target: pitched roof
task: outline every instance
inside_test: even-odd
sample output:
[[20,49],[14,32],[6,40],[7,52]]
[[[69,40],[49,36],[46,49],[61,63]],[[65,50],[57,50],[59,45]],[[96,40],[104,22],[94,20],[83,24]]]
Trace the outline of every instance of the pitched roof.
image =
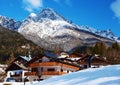
[[92,63],[96,63],[94,62],[99,63],[107,63],[105,64],[109,63],[103,58],[99,56],[91,55],[87,55],[83,57],[76,61],[78,62],[85,63],[86,62],[87,64],[89,57],[92,57]]
[[[28,62],[27,64],[30,65],[32,63],[33,63],[41,58],[45,56],[46,57],[47,57],[51,60],[53,61],[62,63],[74,66],[79,67],[79,65],[73,63],[73,61],[65,58],[58,58],[52,53],[47,53],[47,56],[46,54],[42,55],[44,54],[40,54],[40,55],[35,57]],[[52,55],[53,55],[53,56],[52,57]],[[67,63],[67,61],[68,61],[68,62]]]
[[28,61],[32,60],[28,58],[30,57],[24,56],[19,56],[22,58],[27,61]]

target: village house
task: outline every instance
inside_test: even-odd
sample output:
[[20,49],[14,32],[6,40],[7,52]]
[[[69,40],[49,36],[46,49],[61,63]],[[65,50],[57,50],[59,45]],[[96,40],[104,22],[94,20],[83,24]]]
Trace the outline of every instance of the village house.
[[64,58],[63,56],[59,57],[57,57],[53,54],[51,53],[47,53],[44,55],[40,55],[36,57],[35,57],[28,62],[28,66],[30,70],[31,68],[31,71],[30,72],[26,72],[25,75],[30,77],[30,79],[35,80],[33,79],[37,79],[39,78],[44,79],[48,78],[52,76],[66,74],[72,72],[74,72],[80,70],[80,69],[79,65],[75,64],[72,62],[66,59],[65,60],[65,55],[69,56],[66,54],[65,53]]
[[85,69],[90,67],[94,67],[94,68],[106,65],[108,64],[105,59],[97,55],[90,55],[78,53],[77,54],[75,53],[69,54],[65,52],[61,52],[60,54],[56,56],[55,54],[48,52],[44,53],[46,54],[39,54],[39,56],[34,57],[31,59],[28,57],[22,56],[18,57],[10,64],[6,70],[7,72],[7,77],[12,77],[16,79],[17,80],[24,81],[24,80],[26,77],[31,81],[39,79],[45,79],[49,78],[53,76],[66,74],[68,73],[75,72],[79,70]]
[[108,62],[102,57],[98,55],[84,55],[84,56],[77,60],[76,62],[79,64],[82,69],[93,67],[91,68],[99,68],[97,67],[108,65]]
[[92,54],[87,55],[89,54],[79,53],[71,53],[67,59],[68,59],[77,64],[82,68],[80,69],[85,69],[90,67],[95,68],[99,68],[97,67],[108,65],[108,63],[105,58],[104,58],[101,56],[94,54],[96,55],[90,55]]
[[27,69],[26,64],[30,59],[30,57],[22,56],[20,56],[18,57],[12,61],[8,67],[6,69],[7,75],[6,80],[7,78],[11,78],[11,77],[18,81],[24,81],[25,76],[24,73],[28,71],[28,67]]

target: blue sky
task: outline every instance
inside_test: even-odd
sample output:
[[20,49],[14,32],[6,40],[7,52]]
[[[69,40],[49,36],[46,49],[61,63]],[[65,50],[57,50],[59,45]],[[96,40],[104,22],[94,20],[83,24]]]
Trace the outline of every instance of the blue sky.
[[0,15],[6,16],[13,19],[22,21],[23,20],[31,13],[34,12],[34,13],[38,13],[44,8],[48,7],[52,8],[58,13],[74,23],[80,25],[86,25],[100,30],[111,29],[115,35],[120,36],[120,0],[0,0]]

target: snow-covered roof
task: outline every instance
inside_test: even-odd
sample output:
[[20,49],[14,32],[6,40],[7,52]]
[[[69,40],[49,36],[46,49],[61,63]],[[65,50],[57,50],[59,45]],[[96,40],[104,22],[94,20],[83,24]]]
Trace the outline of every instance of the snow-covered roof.
[[67,59],[75,61],[79,60],[81,57],[77,57],[79,58],[67,58]]
[[30,61],[32,59],[26,56],[19,56],[22,58],[27,61]]

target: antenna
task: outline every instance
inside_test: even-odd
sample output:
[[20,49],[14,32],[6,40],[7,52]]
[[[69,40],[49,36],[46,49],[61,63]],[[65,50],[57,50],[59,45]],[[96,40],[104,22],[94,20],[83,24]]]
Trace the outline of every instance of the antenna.
[[28,53],[28,60],[32,59],[31,58],[30,46],[31,45],[27,44],[25,45],[20,47],[23,48],[27,49]]
[[28,57],[30,61],[31,57],[30,46],[28,43],[26,46],[26,48],[28,51]]

